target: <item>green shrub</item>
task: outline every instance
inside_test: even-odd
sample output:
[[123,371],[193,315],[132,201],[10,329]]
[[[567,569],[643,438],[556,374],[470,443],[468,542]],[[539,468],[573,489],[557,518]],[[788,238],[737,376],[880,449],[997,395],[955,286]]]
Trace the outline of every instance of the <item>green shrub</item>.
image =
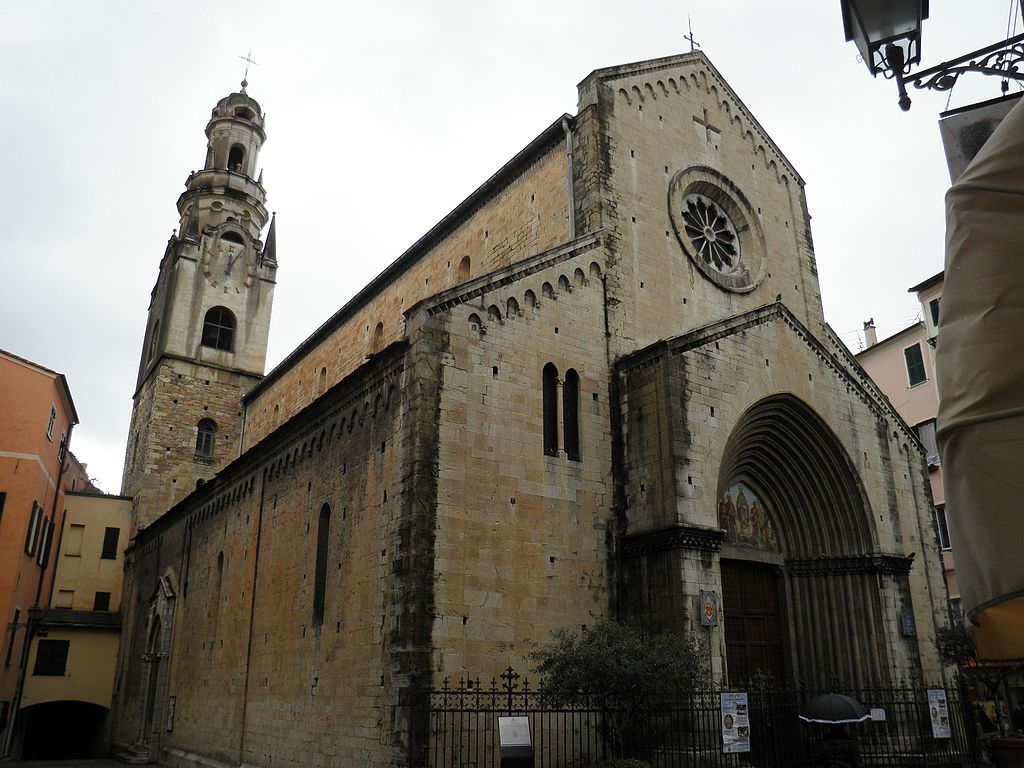
[[[555,706],[571,706],[580,702],[606,711],[603,721],[611,754],[617,757],[648,757],[656,746],[659,736],[649,718],[645,722],[643,708],[674,701],[706,686],[708,679],[706,655],[694,636],[680,633],[642,634],[637,630],[610,619],[602,619],[591,627],[578,631],[564,630],[554,633],[550,641],[531,655],[536,671],[542,678],[544,691]],[[620,764],[625,768],[633,768],[629,762]]]

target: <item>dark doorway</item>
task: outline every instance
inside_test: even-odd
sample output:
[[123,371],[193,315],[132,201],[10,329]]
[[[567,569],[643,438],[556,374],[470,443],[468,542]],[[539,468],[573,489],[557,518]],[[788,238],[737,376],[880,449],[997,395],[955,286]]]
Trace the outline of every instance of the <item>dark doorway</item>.
[[75,760],[102,757],[107,709],[98,705],[75,701],[56,701],[25,708],[21,714],[26,718],[21,760]]
[[777,681],[784,679],[783,645],[777,567],[769,564],[735,560],[721,560],[721,568],[728,676],[731,683],[736,684],[748,680],[756,674],[770,675]]

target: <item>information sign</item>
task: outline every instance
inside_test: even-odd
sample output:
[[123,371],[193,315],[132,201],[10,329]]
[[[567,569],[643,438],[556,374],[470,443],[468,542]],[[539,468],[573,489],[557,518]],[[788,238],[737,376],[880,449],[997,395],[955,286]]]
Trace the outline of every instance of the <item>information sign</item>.
[[748,708],[748,697],[746,692],[734,692],[730,693],[721,693],[721,724],[724,753],[750,752],[750,724]]
[[944,689],[928,689],[927,694],[928,704],[933,736],[937,738],[947,739],[951,737],[951,733],[947,703],[946,693]]

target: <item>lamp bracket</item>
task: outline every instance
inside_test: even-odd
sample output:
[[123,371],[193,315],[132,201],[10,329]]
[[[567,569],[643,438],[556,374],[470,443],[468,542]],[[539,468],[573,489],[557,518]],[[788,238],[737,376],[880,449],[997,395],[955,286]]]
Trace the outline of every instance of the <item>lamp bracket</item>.
[[944,91],[951,90],[961,75],[970,72],[998,76],[1008,80],[1024,81],[1024,33],[930,68],[905,75],[900,79],[918,89],[930,89]]

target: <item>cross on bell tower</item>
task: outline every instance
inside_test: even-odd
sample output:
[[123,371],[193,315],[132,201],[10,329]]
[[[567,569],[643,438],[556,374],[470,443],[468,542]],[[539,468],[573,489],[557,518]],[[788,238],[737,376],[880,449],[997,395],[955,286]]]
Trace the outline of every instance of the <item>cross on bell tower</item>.
[[246,65],[241,83],[243,93],[245,89],[248,85],[248,73],[250,65],[259,65],[256,61],[251,58],[251,50],[244,56],[239,56],[239,58],[246,62]]

